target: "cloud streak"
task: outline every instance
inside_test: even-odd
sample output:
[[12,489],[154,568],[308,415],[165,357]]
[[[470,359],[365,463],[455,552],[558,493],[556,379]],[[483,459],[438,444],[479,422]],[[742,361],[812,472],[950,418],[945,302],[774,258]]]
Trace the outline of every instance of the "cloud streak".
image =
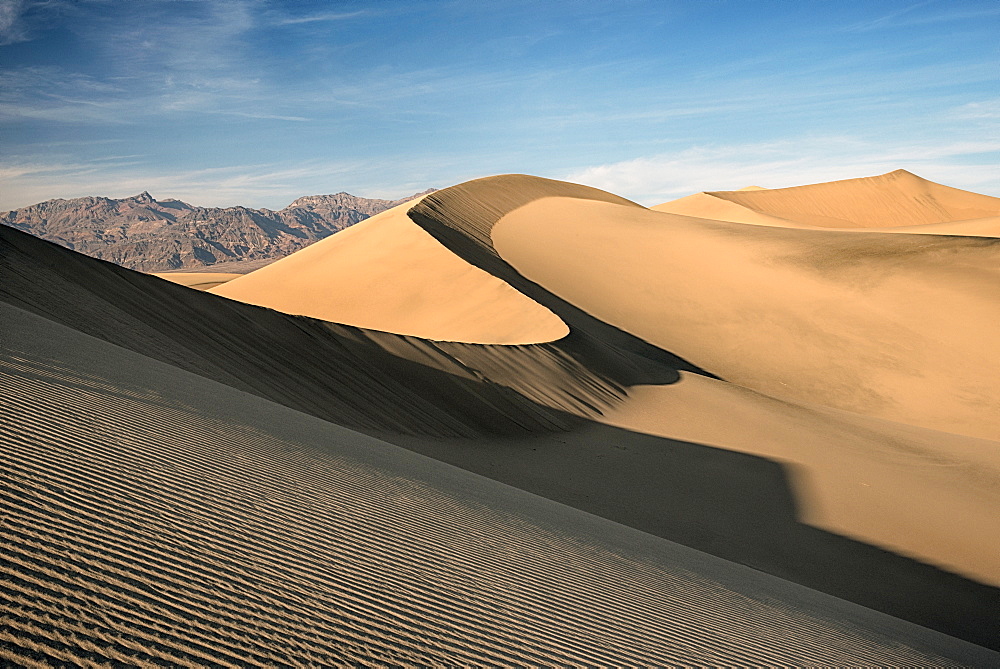
[[1000,152],[1000,140],[883,145],[848,137],[817,137],[764,143],[692,147],[672,154],[660,154],[607,164],[590,166],[561,175],[564,179],[593,186],[622,195],[648,206],[705,190],[731,190],[753,185],[775,188],[875,175],[903,168],[935,181],[962,188],[1000,195],[1000,181],[994,171],[986,169],[973,158],[980,154]]
[[152,165],[142,156],[123,156],[88,162],[15,163],[0,164],[0,178],[8,187],[0,191],[0,211],[7,211],[54,198],[68,199],[87,196],[126,197],[147,190],[159,199],[175,198],[199,206],[229,206],[240,205],[258,208],[280,209],[300,196],[335,192],[349,188],[354,194],[375,197],[398,198],[427,187],[404,183],[384,184],[380,179],[381,166],[373,162],[355,161],[308,161],[298,164],[251,164],[166,172]]
[[289,17],[277,20],[275,25],[295,25],[325,22],[340,21],[359,17],[369,13],[363,10],[358,11],[337,13],[327,13],[297,17]]
[[926,0],[874,19],[853,24],[845,28],[845,32],[855,32],[859,33],[891,28],[923,26],[956,21],[982,19],[1000,16],[1000,7],[992,6],[968,9],[949,7],[945,10],[928,13],[922,13],[917,10],[939,3],[934,0]]

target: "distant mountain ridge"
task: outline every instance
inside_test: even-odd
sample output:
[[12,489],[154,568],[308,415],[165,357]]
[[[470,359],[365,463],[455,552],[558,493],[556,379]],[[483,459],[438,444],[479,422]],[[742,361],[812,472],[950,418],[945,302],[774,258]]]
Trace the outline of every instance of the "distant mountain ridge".
[[255,266],[285,256],[382,211],[434,190],[430,190],[399,200],[388,200],[357,197],[344,192],[300,197],[280,211],[239,206],[223,208],[193,206],[176,199],[156,200],[147,191],[128,198],[85,197],[72,199],[55,199],[0,214],[0,223],[85,254],[139,271],[194,270],[226,264],[228,271],[233,271],[233,264],[254,261]]

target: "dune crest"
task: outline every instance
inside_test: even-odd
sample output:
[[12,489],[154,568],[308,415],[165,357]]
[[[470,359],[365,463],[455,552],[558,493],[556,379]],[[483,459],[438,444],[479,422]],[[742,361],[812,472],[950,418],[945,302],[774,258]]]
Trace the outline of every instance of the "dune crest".
[[214,294],[287,313],[383,331],[443,341],[506,344],[522,344],[552,341],[567,335],[568,329],[557,316],[496,278],[456,257],[408,218],[406,213],[419,199],[381,213],[276,262],[209,290]]
[[735,191],[706,191],[652,207],[655,211],[768,226],[983,236],[1000,236],[1000,226],[994,219],[1000,215],[1000,199],[947,186],[924,179],[905,170],[897,170],[883,175],[777,189],[748,188]]

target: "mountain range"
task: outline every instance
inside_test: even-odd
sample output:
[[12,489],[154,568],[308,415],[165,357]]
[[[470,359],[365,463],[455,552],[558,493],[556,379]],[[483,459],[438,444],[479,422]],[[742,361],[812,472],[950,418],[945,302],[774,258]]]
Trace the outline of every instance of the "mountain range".
[[374,199],[355,196],[345,192],[301,197],[279,211],[239,206],[224,208],[194,206],[175,199],[156,200],[147,192],[128,198],[87,197],[71,199],[55,199],[0,214],[0,223],[23,231],[87,255],[140,271],[162,271],[206,268],[246,271],[299,250],[312,243],[422,194],[395,200]]

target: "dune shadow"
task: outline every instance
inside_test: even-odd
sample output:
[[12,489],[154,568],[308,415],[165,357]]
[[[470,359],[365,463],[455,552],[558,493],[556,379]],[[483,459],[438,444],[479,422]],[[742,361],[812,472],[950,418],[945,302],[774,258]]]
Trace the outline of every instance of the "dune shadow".
[[378,434],[381,439],[619,523],[806,586],[994,650],[1000,650],[1000,590],[910,558],[800,522],[786,466],[773,460],[694,443],[660,437],[590,422],[574,432],[516,440],[448,440]]
[[431,341],[289,315],[200,292],[83,255],[0,225],[0,260],[5,278],[0,284],[0,300],[75,330],[179,368],[346,427],[440,436],[525,435],[541,431],[566,430],[581,421],[577,414],[592,415],[624,397],[624,388],[612,378],[591,370],[552,344],[496,346]]
[[624,385],[666,385],[679,381],[679,371],[686,371],[714,378],[719,377],[680,357],[593,316],[525,277],[498,255],[489,235],[493,227],[504,215],[537,198],[555,195],[607,200],[639,206],[610,194],[586,187],[521,175],[509,175],[502,179],[514,188],[499,188],[488,179],[461,185],[429,195],[407,212],[408,217],[445,247],[470,264],[498,278],[559,316],[570,328],[571,334],[557,343],[563,350]]
[[570,329],[570,334],[554,344],[591,367],[614,378],[623,385],[665,385],[678,382],[681,370],[716,378],[713,374],[674,354],[664,350],[591,315],[526,278],[497,256],[481,252],[476,244],[463,234],[449,227],[438,225],[418,212],[411,211],[410,216],[444,246],[470,264],[501,279],[526,296],[544,306],[562,319]]

